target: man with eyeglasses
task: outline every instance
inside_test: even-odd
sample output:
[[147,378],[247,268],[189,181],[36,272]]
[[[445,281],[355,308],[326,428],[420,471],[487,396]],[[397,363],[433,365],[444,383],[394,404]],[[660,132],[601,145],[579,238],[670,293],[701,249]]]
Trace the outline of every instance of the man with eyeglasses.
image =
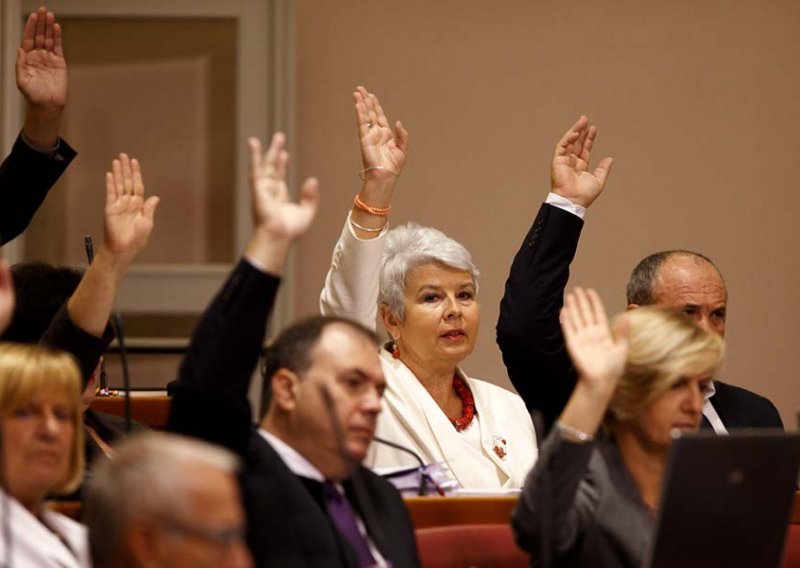
[[93,565],[107,567],[140,567],[247,568],[252,566],[252,559],[244,541],[245,521],[236,475],[239,465],[237,457],[225,449],[196,440],[173,435],[150,433],[131,438],[120,445],[114,459],[100,464],[96,470],[86,504]]

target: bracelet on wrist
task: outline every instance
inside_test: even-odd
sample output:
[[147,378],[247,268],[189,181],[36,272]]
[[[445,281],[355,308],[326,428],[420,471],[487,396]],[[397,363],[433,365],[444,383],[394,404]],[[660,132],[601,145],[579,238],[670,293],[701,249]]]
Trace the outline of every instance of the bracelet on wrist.
[[361,200],[357,193],[354,198],[354,204],[356,208],[376,216],[382,217],[386,217],[390,211],[391,207],[380,208],[378,207],[373,207],[366,204]]
[[368,172],[373,171],[384,171],[388,172],[392,174],[396,177],[399,177],[399,173],[387,167],[383,166],[373,166],[362,169],[358,172],[359,178],[363,181],[367,180],[366,176]]
[[562,435],[565,435],[581,443],[590,442],[594,440],[594,436],[583,431],[563,423],[559,419],[555,424]]
[[350,224],[354,227],[363,231],[372,233],[381,232],[387,227],[388,223],[388,218],[381,227],[377,228],[368,228],[361,225],[357,223],[350,217],[348,219]]

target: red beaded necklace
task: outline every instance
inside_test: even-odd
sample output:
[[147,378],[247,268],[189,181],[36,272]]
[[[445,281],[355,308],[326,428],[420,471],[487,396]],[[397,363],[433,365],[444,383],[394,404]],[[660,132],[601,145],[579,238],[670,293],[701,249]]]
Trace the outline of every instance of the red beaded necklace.
[[462,404],[462,416],[458,419],[450,419],[450,421],[458,432],[460,432],[468,428],[472,421],[475,415],[475,407],[472,393],[464,382],[458,375],[454,375],[452,386],[457,395],[461,400]]

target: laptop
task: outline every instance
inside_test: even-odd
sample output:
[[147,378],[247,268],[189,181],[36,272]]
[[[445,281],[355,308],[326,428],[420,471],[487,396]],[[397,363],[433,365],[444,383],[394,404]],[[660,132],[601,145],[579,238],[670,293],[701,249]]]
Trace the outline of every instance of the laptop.
[[740,430],[723,437],[709,431],[681,436],[675,440],[669,457],[657,520],[655,536],[646,564],[652,568],[695,567],[710,568],[715,567],[766,568],[779,566],[793,504],[800,465],[800,434],[766,430]]

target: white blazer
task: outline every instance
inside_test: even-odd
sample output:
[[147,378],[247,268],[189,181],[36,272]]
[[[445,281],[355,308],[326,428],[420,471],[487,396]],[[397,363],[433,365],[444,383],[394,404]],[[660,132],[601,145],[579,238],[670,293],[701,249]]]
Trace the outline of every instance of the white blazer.
[[8,545],[2,526],[2,519],[5,514],[3,506],[9,504],[8,516],[11,539],[11,563],[12,567],[74,568],[91,567],[87,530],[86,527],[59,513],[44,508],[41,521],[15,499],[4,495],[0,495],[0,564],[5,562]]
[[[392,359],[389,352],[381,348],[381,362],[387,385],[383,401],[383,409],[378,419],[377,435],[409,448],[419,454],[426,463],[441,462],[446,464],[462,487],[476,489],[520,488],[536,460],[538,453],[533,425],[522,399],[517,395],[495,385],[466,376],[461,369],[456,370],[472,391],[476,409],[476,417],[469,429],[459,433],[417,378],[401,361]],[[376,327],[379,272],[386,230],[373,240],[362,240],[355,236],[348,221],[334,249],[332,261],[320,299],[322,314],[347,316],[372,329]],[[374,442],[365,463],[369,467],[413,466],[417,463],[410,455]]]

